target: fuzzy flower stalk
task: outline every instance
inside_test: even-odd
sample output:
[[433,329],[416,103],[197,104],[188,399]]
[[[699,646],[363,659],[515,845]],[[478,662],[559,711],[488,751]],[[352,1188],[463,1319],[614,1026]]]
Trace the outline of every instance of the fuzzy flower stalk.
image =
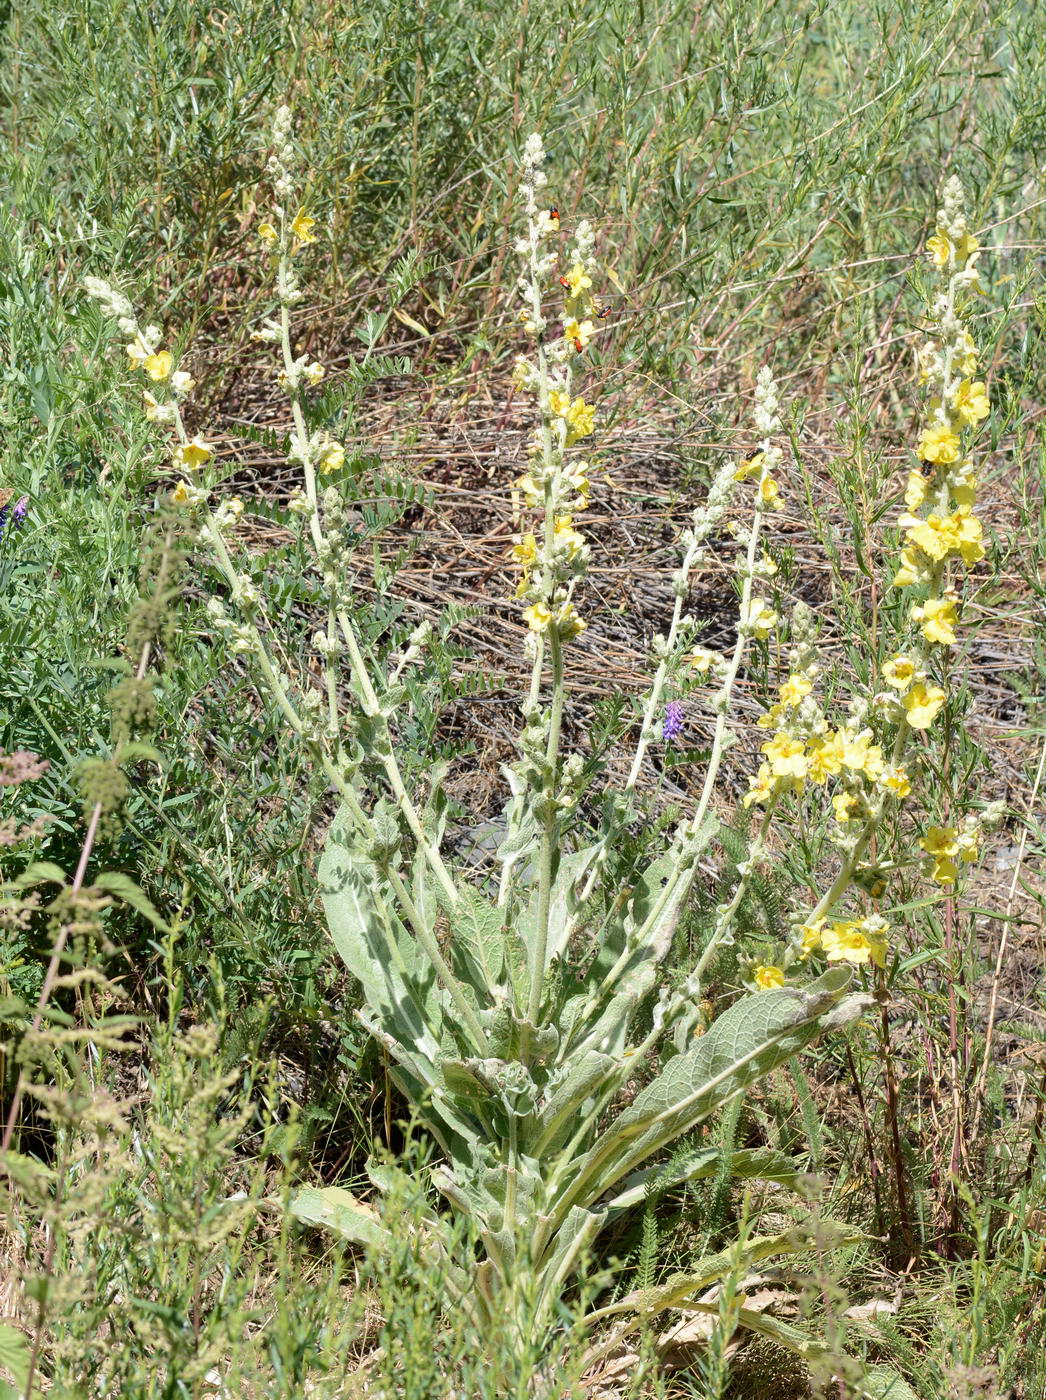
[[[928,387],[927,411],[914,448],[920,464],[909,471],[900,526],[904,544],[892,585],[912,596],[901,646],[881,667],[881,692],[852,700],[842,722],[831,724],[814,692],[818,675],[812,617],[802,606],[793,615],[789,673],[776,701],[759,722],[773,734],[761,747],[765,758],[744,801],[770,808],[785,794],[823,788],[832,810],[832,837],[842,856],[839,874],[811,912],[796,916],[781,967],[761,965],[753,972],[758,985],[818,951],[830,962],[886,967],[889,925],[873,910],[842,912],[838,906],[851,887],[874,902],[885,892],[888,867],[865,860],[872,841],[889,810],[905,802],[913,791],[908,754],[914,735],[932,729],[947,701],[946,678],[949,652],[958,643],[961,574],[985,556],[982,527],[975,511],[978,480],[971,439],[991,410],[985,383],[976,378],[978,351],[967,321],[973,293],[980,291],[976,262],[979,244],[968,228],[961,185],[954,177],[947,182],[928,253],[939,281],[930,308],[930,328],[918,351],[920,381]],[[977,860],[982,830],[999,818],[994,808],[966,816],[959,827],[929,827],[918,843],[927,875],[944,886],[955,883],[960,863]]]
[[389,723],[402,690],[370,673],[351,617],[354,605],[344,497],[333,482],[327,485],[320,500],[317,478],[334,476],[345,462],[344,446],[323,433],[309,433],[302,406],[303,396],[323,381],[326,371],[319,362],[293,353],[291,313],[302,297],[296,262],[302,251],[318,241],[317,220],[295,201],[295,161],[289,108],[281,107],[275,117],[268,167],[274,198],[271,217],[258,224],[258,239],[275,264],[276,313],[265,318],[254,339],[277,345],[281,363],[276,377],[290,399],[292,422],[290,457],[300,465],[303,483],[288,505],[305,530],[328,600],[327,626],[313,638],[325,672],[322,690],[309,685],[296,687],[280,665],[271,640],[280,630],[271,626],[263,588],[233,558],[229,536],[245,509],[240,499],[228,499],[211,509],[213,447],[187,432],[181,408],[195,381],[177,366],[174,352],[163,348],[163,333],[157,326],[141,326],[128,299],[100,278],[85,278],[85,290],[131,339],[126,350],[130,369],[143,372],[154,388],[144,392],[146,418],[173,430],[172,467],[177,476],[170,501],[186,509],[200,544],[210,552],[227,586],[228,602],[213,596],[207,606],[212,625],[226,637],[232,652],[252,657],[271,696],[287,724],[321,768],[351,815],[361,839],[381,862],[440,981],[481,1044],[486,1042],[474,1012],[393,865],[398,840],[385,817],[365,811],[353,782],[363,756],[352,744],[338,706],[340,658],[347,658],[352,690],[370,739],[370,753],[383,770],[399,810],[448,905],[456,902],[458,890],[403,781]]
[[[538,926],[530,951],[531,988],[527,1008],[531,1020],[537,1020],[548,943],[552,879],[562,815],[573,808],[579,764],[559,762],[564,695],[564,650],[587,627],[575,603],[575,591],[587,572],[591,550],[575,519],[590,503],[590,468],[577,449],[595,431],[595,407],[575,390],[575,366],[593,339],[598,308],[592,289],[598,271],[594,256],[595,232],[586,220],[577,225],[561,268],[561,221],[556,207],[542,207],[540,195],[547,185],[544,145],[539,135],[533,133],[525,143],[521,186],[526,228],[514,247],[524,266],[517,280],[521,322],[532,343],[530,354],[516,357],[515,386],[533,396],[539,421],[528,447],[528,468],[518,485],[527,519],[516,536],[511,554],[521,573],[515,596],[522,605],[532,669],[520,744],[522,757],[514,772],[514,799],[509,816],[510,830],[518,831],[521,821],[534,820],[540,829]],[[504,861],[499,903],[509,903],[516,866],[513,860]],[[550,695],[544,699],[541,684],[547,656],[551,671]],[[554,287],[559,294],[555,311],[548,306]]]

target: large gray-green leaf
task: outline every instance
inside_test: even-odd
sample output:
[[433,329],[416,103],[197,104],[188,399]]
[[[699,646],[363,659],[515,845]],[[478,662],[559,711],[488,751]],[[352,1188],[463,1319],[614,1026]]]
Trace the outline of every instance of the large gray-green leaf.
[[[590,1048],[618,1055],[626,1044],[628,1029],[639,1002],[652,989],[659,966],[669,950],[682,904],[681,899],[664,899],[678,869],[678,853],[670,850],[653,861],[643,872],[620,912],[609,920],[589,976],[592,991],[580,1010],[574,1010],[569,1044],[572,1052]],[[694,844],[694,858],[712,839],[719,825],[718,818],[706,819]]]
[[[449,808],[444,781],[449,764],[444,760],[431,765],[426,774],[428,797],[420,815],[423,828],[432,847],[438,851],[443,843]],[[435,927],[440,905],[441,888],[433,873],[427,856],[419,845],[415,849],[411,870],[411,893],[414,904],[429,927]]]
[[466,886],[460,886],[458,898],[451,913],[456,955],[460,948],[472,964],[471,976],[461,965],[457,955],[454,961],[480,996],[481,1005],[492,1005],[503,987],[506,932],[503,910]]
[[652,1154],[681,1136],[750,1084],[762,1078],[818,1035],[821,1017],[842,998],[850,982],[849,969],[832,969],[804,989],[782,988],[760,992],[738,999],[688,1051],[671,1059],[663,1072],[614,1120],[576,1168],[567,1167],[561,1183],[554,1183],[558,1196],[556,1212],[561,1219],[572,1205],[590,1205],[627,1173],[642,1165]]
[[299,1189],[288,1202],[289,1213],[303,1223],[328,1229],[355,1243],[373,1247],[387,1248],[391,1241],[387,1231],[380,1224],[376,1215],[347,1190],[337,1187]]
[[[576,892],[578,886],[590,869],[601,848],[595,844],[561,857],[553,878],[549,912],[549,935],[546,950],[545,972],[554,958],[564,952],[581,905]],[[536,881],[528,906],[519,916],[516,926],[523,943],[529,947],[536,936],[540,894]]]
[[545,1258],[540,1255],[532,1262],[541,1280],[537,1307],[558,1299],[569,1277],[579,1269],[586,1252],[600,1232],[606,1220],[606,1211],[592,1212],[575,1207],[568,1215],[552,1241],[551,1248]]
[[350,818],[343,808],[328,832],[318,871],[322,901],[331,938],[350,973],[361,982],[370,1012],[386,1032],[433,1061],[438,1053],[441,1027],[441,997],[428,965],[399,921],[388,888],[377,868],[353,847]]
[[617,1059],[589,1049],[570,1059],[563,1079],[550,1093],[539,1113],[538,1137],[533,1149],[536,1155],[549,1154],[561,1147],[575,1127],[583,1105],[619,1071],[620,1063]]
[[412,1053],[361,1009],[356,1015],[368,1031],[388,1052],[392,1061],[390,1073],[397,1086],[413,1106],[447,1155],[456,1163],[470,1165],[475,1159],[485,1133],[483,1120],[471,1118],[460,1101],[448,1090],[442,1071],[442,1056],[434,1062]]
[[877,1364],[871,1365],[865,1364],[860,1381],[864,1393],[861,1400],[921,1400],[912,1388],[892,1367]]

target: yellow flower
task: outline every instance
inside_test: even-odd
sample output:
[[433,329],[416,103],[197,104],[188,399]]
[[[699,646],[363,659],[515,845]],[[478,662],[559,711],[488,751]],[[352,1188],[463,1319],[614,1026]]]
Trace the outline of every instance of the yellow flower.
[[777,734],[769,741],[761,746],[761,751],[767,756],[773,776],[782,778],[801,779],[807,775],[808,762],[803,741],[784,734]]
[[274,243],[278,238],[278,233],[275,227],[269,222],[263,222],[258,226],[257,235],[263,242],[270,243]]
[[904,499],[909,510],[914,511],[924,502],[927,492],[927,481],[920,471],[912,470],[909,474]]
[[761,451],[757,451],[750,456],[742,460],[734,474],[734,480],[739,482],[743,481],[756,474],[761,470],[765,454]]
[[171,385],[174,392],[180,396],[184,396],[190,393],[195,386],[195,380],[185,371],[178,370],[173,373],[171,377]]
[[906,712],[906,721],[911,728],[922,730],[928,729],[946,701],[945,692],[938,687],[918,683],[905,695],[903,702]]
[[964,233],[953,243],[945,231],[939,228],[926,244],[936,266],[942,268],[948,265],[950,255],[954,252],[956,264],[961,270],[980,247],[978,240],[972,235]]
[[311,232],[316,222],[314,218],[307,216],[304,209],[300,209],[290,227],[301,245],[316,243],[316,236]]
[[958,506],[972,509],[975,505],[979,482],[976,474],[971,471],[965,473],[960,477],[953,477],[951,485],[951,492]]
[[837,775],[841,771],[843,759],[844,741],[836,731],[831,734],[811,740],[809,751],[809,763],[807,776],[813,781],[820,784],[825,782],[829,776]]
[[776,785],[769,765],[765,762],[760,765],[757,775],[750,777],[750,791],[742,798],[742,805],[747,809],[754,803],[764,803],[773,795]]
[[985,385],[982,381],[972,382],[968,379],[963,379],[960,384],[953,402],[953,409],[968,426],[975,426],[990,414],[990,404]]
[[543,603],[538,602],[525,609],[522,615],[530,630],[539,633],[547,630],[552,618],[551,610]]
[[575,263],[566,277],[570,298],[578,298],[582,292],[591,288],[592,284],[591,278],[580,263]]
[[892,765],[884,770],[880,779],[882,786],[888,790],[892,795],[898,798],[907,797],[911,791],[911,784],[906,770],[902,767]]
[[566,417],[571,405],[570,396],[558,390],[552,390],[549,395],[549,409],[552,414],[559,417]]
[[956,548],[967,566],[971,566],[985,556],[982,527],[979,520],[972,513],[971,505],[961,504],[950,518]]
[[792,674],[779,688],[779,693],[783,704],[788,708],[797,708],[804,697],[810,694],[812,689],[812,684],[804,675]]
[[778,620],[776,612],[768,605],[766,600],[762,598],[751,598],[742,621],[743,627],[753,636],[761,640],[768,638]]
[[900,556],[900,566],[893,580],[893,586],[901,587],[921,583],[926,576],[924,567],[920,562],[915,550],[910,548],[904,548]]
[[326,374],[325,367],[316,360],[304,367],[304,374],[309,383],[314,387],[322,381]]
[[957,543],[950,519],[933,513],[924,520],[912,515],[905,514],[900,517],[899,525],[906,530],[905,538],[907,542],[914,545],[932,561],[939,562],[946,558]]
[[175,465],[194,470],[206,463],[213,454],[212,449],[198,437],[185,444],[180,444],[175,448],[174,461]]
[[783,986],[785,982],[785,976],[783,970],[775,965],[758,965],[753,972],[753,980],[759,989],[771,989]]
[[888,685],[900,691],[906,691],[914,679],[915,673],[915,664],[911,657],[903,653],[896,655],[885,663],[882,669],[883,678]]
[[972,829],[967,828],[959,832],[957,838],[961,860],[965,863],[975,862],[978,858],[981,832],[976,826]]
[[949,464],[958,460],[960,453],[959,437],[948,424],[940,424],[925,428],[922,432],[917,449],[917,453],[920,459],[939,464]]
[[585,540],[583,535],[572,526],[572,517],[567,516],[556,518],[554,526],[554,541],[566,550],[568,558],[572,561],[576,558],[585,545]]
[[184,505],[189,503],[193,498],[193,490],[186,482],[180,481],[172,491],[170,497],[173,503],[177,505]]
[[920,841],[920,848],[929,855],[936,857],[950,857],[959,853],[958,833],[956,828],[949,826],[943,827],[931,826],[924,837]]
[[959,364],[960,372],[965,375],[972,375],[977,368],[978,348],[969,331],[964,329],[959,338],[960,344],[963,352]]
[[884,770],[881,747],[872,743],[872,730],[862,730],[856,737],[843,736],[843,765],[852,771],[862,773],[870,779],[875,780]]
[[944,645],[954,645],[956,641],[955,626],[958,620],[956,615],[957,599],[953,597],[929,598],[923,605],[912,609],[912,618],[921,622],[921,633],[928,641]]
[[761,556],[759,563],[759,570],[761,578],[773,578],[779,571],[777,564],[772,560],[768,554],[764,551]]
[[957,878],[958,869],[953,859],[946,856],[938,856],[933,863],[932,876],[934,881],[943,885],[954,884]]
[[885,966],[886,945],[881,930],[870,931],[864,921],[839,921],[833,923],[830,929],[824,930],[821,936],[821,944],[828,961],[843,961],[858,965],[864,965],[870,961],[880,968]]
[[555,625],[558,634],[562,640],[570,640],[578,636],[588,626],[579,615],[571,602],[566,602],[559,607],[555,615]]
[[567,438],[567,445],[571,445],[578,440],[591,434],[594,430],[594,406],[586,404],[583,398],[578,398],[572,402],[565,415],[569,430]]
[[759,498],[762,508],[767,511],[779,508],[781,503],[777,481],[770,475],[765,475],[759,483]]
[[717,662],[721,659],[719,653],[707,648],[699,646],[695,648],[688,659],[695,669],[702,674],[707,674]]
[[145,415],[148,421],[155,422],[163,421],[163,407],[154,396],[146,389],[143,393],[145,411]]
[[589,465],[586,461],[576,461],[564,464],[563,471],[563,482],[578,494],[571,503],[574,510],[588,508],[591,486],[588,475]]
[[564,338],[577,348],[585,349],[591,341],[595,328],[592,320],[585,320],[580,322],[575,318],[565,322],[563,326]]
[[757,726],[762,729],[776,729],[783,721],[787,713],[787,707],[781,702],[777,702],[761,715],[757,721]]
[[[954,857],[959,854],[966,840],[966,833],[959,833],[955,827],[947,826],[943,827],[931,826],[924,837],[920,839],[920,847],[933,861],[933,878],[941,883],[953,883],[956,875],[956,868]],[[969,859],[977,858],[975,852]],[[963,860],[967,858],[963,852]]]
[[515,483],[524,496],[527,507],[534,508],[540,505],[543,499],[543,491],[534,480],[532,476],[528,473]]
[[517,538],[511,549],[513,559],[526,570],[533,564],[537,557],[537,549],[536,538],[533,533],[529,533]]
[[948,263],[952,248],[950,240],[942,230],[938,230],[935,234],[928,239],[927,249],[937,267],[945,267]]
[[147,358],[149,358],[150,352],[139,335],[125,347],[130,369],[135,370],[141,368]]
[[345,448],[339,442],[330,442],[322,446],[317,464],[320,474],[327,475],[337,471],[345,464]]
[[820,947],[824,927],[826,920],[823,916],[807,922],[801,926],[802,944],[800,956],[803,960],[809,957],[811,952]]
[[846,792],[834,794],[832,800],[833,810],[836,821],[840,823],[847,823],[853,814],[854,809],[858,804],[859,800],[856,794]]
[[146,356],[142,362],[142,367],[150,379],[155,382],[160,382],[169,378],[173,365],[173,358],[170,352],[162,351]]

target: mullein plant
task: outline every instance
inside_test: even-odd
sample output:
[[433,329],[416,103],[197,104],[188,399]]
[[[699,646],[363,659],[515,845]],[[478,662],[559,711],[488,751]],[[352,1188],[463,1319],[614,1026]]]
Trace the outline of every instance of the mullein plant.
[[[761,747],[764,758],[743,800],[745,806],[761,805],[764,815],[760,835],[784,798],[815,786],[830,796],[834,842],[842,855],[837,876],[812,909],[794,911],[790,940],[779,961],[752,965],[751,974],[758,986],[780,984],[814,954],[832,963],[886,968],[890,926],[877,909],[897,862],[871,849],[886,820],[912,796],[913,741],[937,722],[947,702],[948,657],[958,640],[961,571],[984,558],[983,531],[975,510],[978,481],[971,439],[991,410],[985,383],[976,378],[978,351],[967,322],[972,296],[981,290],[976,265],[980,245],[968,229],[961,184],[954,176],[945,185],[935,233],[926,250],[939,282],[929,308],[928,330],[917,351],[920,381],[930,389],[926,415],[914,451],[920,462],[908,474],[900,520],[904,543],[892,586],[914,593],[897,651],[880,665],[880,690],[853,699],[840,723],[832,724],[815,696],[819,670],[811,613],[800,604],[793,614],[787,676],[774,703],[758,721],[772,735]],[[966,814],[958,826],[920,825],[919,852],[927,876],[944,888],[955,885],[962,865],[976,861],[984,832],[1000,820],[1003,807],[996,803]],[[856,894],[865,908],[845,910],[847,893]]]
[[[274,619],[231,534],[242,503],[214,503],[213,448],[186,430],[181,406],[193,386],[154,326],[143,327],[121,292],[94,278],[86,286],[128,337],[128,364],[146,377],[145,413],[167,429],[176,481],[170,494],[226,584],[207,610],[233,651],[253,659],[260,684],[338,798],[319,867],[320,894],[333,943],[363,990],[359,1016],[388,1054],[396,1082],[443,1152],[432,1181],[479,1233],[486,1255],[477,1262],[442,1258],[452,1306],[470,1309],[481,1324],[554,1329],[561,1300],[606,1226],[645,1200],[649,1188],[731,1173],[796,1185],[797,1165],[773,1152],[697,1146],[658,1166],[666,1150],[829,1028],[846,1025],[868,1004],[852,965],[877,959],[886,933],[876,916],[839,917],[887,803],[908,792],[903,760],[910,732],[934,715],[933,600],[949,598],[947,575],[915,541],[908,554],[929,586],[919,644],[909,648],[910,686],[854,703],[844,724],[831,730],[816,703],[813,617],[801,608],[792,616],[790,676],[768,716],[764,763],[745,802],[761,815],[733,887],[703,931],[695,964],[671,987],[659,970],[717,832],[721,767],[737,732],[735,688],[753,642],[770,642],[781,629],[763,527],[782,499],[784,460],[779,394],[769,368],[759,371],[755,395],[756,451],[722,467],[682,536],[668,626],[654,639],[653,680],[642,706],[635,755],[620,789],[603,793],[596,831],[578,815],[591,777],[563,742],[569,648],[585,628],[581,591],[591,551],[581,524],[598,474],[590,452],[598,415],[581,386],[587,350],[602,330],[594,229],[582,221],[568,237],[547,197],[543,143],[534,135],[524,145],[518,306],[529,349],[516,360],[515,381],[535,404],[527,467],[515,488],[517,601],[531,669],[494,872],[485,883],[443,855],[447,808],[437,771],[424,803],[408,788],[395,743],[394,718],[409,702],[409,670],[425,661],[426,626],[382,666],[364,651],[354,621],[361,607],[348,532],[344,445],[306,427],[305,398],[324,377],[322,364],[293,354],[292,311],[301,299],[299,260],[323,230],[299,203],[289,110],[280,108],[273,133],[273,210],[256,231],[274,272],[275,305],[256,337],[275,346],[292,416],[290,452],[302,479],[289,504],[327,603],[311,641],[318,667],[280,665],[284,618]],[[792,944],[780,957],[750,960],[747,991],[708,1025],[703,994],[715,954],[734,941],[744,893],[770,850],[772,822],[787,794],[834,779],[832,809],[844,834],[842,868],[815,910],[797,913]],[[638,870],[626,855],[639,809],[637,791],[650,747],[678,735],[695,673],[709,681],[714,733],[701,791],[660,852]],[[705,565],[713,536],[732,538],[740,614],[733,649],[721,655],[697,644],[699,622],[686,609],[691,575]],[[339,1187],[299,1192],[294,1213],[380,1250],[388,1240],[381,1218]],[[738,1261],[735,1251],[591,1316],[593,1322],[699,1301]],[[947,223],[951,280],[941,319],[940,424],[954,420],[959,275],[955,213]],[[745,1266],[854,1234],[819,1220],[816,1231],[745,1237]],[[959,529],[958,470],[945,463],[924,487],[939,519],[952,492]],[[739,1319],[802,1351],[816,1345],[794,1328],[740,1308]],[[425,1246],[441,1256],[448,1240],[433,1210]],[[730,508],[740,485],[752,491],[751,513],[736,519]],[[889,760],[871,725],[897,726]],[[813,979],[803,966],[815,951],[833,964]],[[393,1179],[387,1162],[372,1172],[379,1191]],[[622,1090],[639,1079],[647,1083],[621,1108]]]

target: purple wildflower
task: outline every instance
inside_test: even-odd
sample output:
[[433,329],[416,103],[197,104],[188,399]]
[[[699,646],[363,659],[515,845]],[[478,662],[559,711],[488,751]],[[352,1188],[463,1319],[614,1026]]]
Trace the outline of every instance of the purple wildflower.
[[17,528],[22,522],[28,510],[28,497],[22,496],[11,508],[10,501],[6,502],[0,509],[0,539],[2,539],[9,522],[12,528]]
[[666,703],[663,724],[663,738],[667,741],[674,739],[682,732],[685,724],[683,705],[678,700]]

